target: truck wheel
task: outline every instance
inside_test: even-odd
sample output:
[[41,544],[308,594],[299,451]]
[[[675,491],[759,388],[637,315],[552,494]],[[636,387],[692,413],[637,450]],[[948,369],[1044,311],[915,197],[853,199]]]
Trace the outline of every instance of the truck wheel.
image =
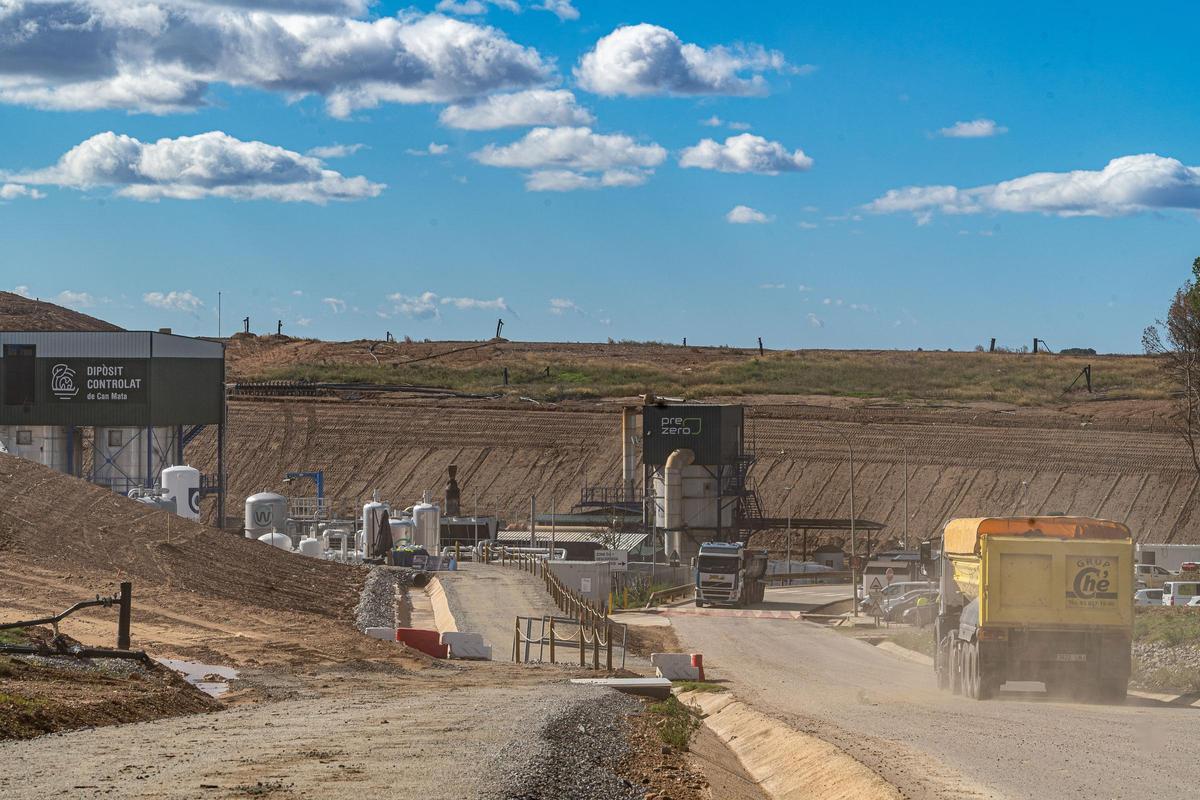
[[940,641],[935,654],[935,667],[936,685],[939,690],[946,690],[950,688],[951,678],[951,672],[949,664],[949,646],[943,646]]
[[977,649],[976,644],[969,643],[964,646],[964,694],[971,699],[978,700],[979,683]]

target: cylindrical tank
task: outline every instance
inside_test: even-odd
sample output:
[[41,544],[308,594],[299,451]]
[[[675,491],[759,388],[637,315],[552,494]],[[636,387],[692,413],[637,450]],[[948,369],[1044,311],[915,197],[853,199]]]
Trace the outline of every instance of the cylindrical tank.
[[[66,427],[58,426],[14,426],[0,426],[0,440],[9,454],[39,463],[61,472],[67,472],[69,439]],[[82,462],[77,453],[76,463]]]
[[367,531],[372,511],[378,508],[386,508],[386,504],[375,500],[363,504],[360,522],[360,527],[364,534],[361,538],[359,549],[365,553],[367,545],[365,532]]
[[178,429],[172,426],[147,428],[133,427],[96,427],[93,447],[95,482],[123,494],[136,487],[152,486],[157,483],[162,469],[175,463],[178,443]]
[[285,528],[287,519],[287,500],[283,496],[268,492],[261,492],[247,498],[245,502],[245,526],[247,538],[257,538],[261,533],[281,530]]
[[389,520],[393,543],[398,545],[402,542],[410,542],[414,541],[415,529],[415,523],[411,518],[402,517]]
[[312,557],[322,557],[324,548],[320,539],[311,536],[301,540],[299,544],[299,552],[304,555]]
[[414,544],[423,547],[430,553],[435,553],[439,551],[440,525],[440,510],[438,506],[430,502],[430,492],[426,491],[423,502],[417,504],[413,507],[412,516],[414,527],[413,540]]
[[290,538],[285,534],[277,532],[271,532],[257,537],[258,541],[265,543],[286,551],[292,552],[292,543]]
[[200,515],[199,500],[200,494],[200,471],[190,466],[171,466],[162,470],[161,477],[161,484],[164,498],[174,498],[178,514],[183,517],[194,520],[198,520]]

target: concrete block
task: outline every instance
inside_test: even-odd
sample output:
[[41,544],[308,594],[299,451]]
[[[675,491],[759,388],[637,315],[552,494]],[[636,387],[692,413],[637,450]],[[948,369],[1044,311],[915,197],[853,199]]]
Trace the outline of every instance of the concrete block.
[[367,627],[364,632],[367,635],[374,638],[392,641],[396,641],[396,629],[385,627]]
[[695,654],[685,653],[652,653],[651,658],[651,664],[655,667],[657,676],[671,680],[701,680],[703,676],[702,667],[696,665]]
[[450,658],[464,659],[491,660],[491,646],[485,642],[481,635],[472,633],[454,632],[443,632],[440,637],[440,643],[449,647]]
[[396,633],[396,639],[415,649],[437,658],[445,659],[449,657],[448,647],[440,643],[439,638],[440,634],[435,630],[408,628],[397,628]]

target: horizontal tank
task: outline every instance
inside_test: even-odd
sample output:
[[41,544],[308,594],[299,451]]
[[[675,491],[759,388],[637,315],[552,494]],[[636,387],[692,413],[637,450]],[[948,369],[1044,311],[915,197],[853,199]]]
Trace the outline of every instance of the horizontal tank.
[[257,541],[265,543],[285,551],[292,552],[292,542],[290,537],[283,533],[273,532],[257,537]]
[[94,456],[94,482],[124,494],[134,487],[149,487],[158,483],[162,468],[175,464],[178,444],[178,428],[170,426],[149,428],[133,427],[96,427],[93,446]]
[[304,555],[312,557],[321,557],[324,551],[324,547],[322,541],[315,537],[308,537],[301,540],[299,544],[299,552]]

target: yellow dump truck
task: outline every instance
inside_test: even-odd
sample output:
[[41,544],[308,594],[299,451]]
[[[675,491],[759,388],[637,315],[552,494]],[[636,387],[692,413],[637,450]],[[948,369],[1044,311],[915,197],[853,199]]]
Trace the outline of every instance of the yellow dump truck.
[[946,525],[943,535],[935,669],[939,687],[980,700],[993,697],[1005,681],[1043,681],[1050,693],[1115,701],[1125,697],[1130,672],[1134,583],[1134,547],[1129,529],[1121,523],[1087,517],[1040,516],[1034,517],[955,519]]

